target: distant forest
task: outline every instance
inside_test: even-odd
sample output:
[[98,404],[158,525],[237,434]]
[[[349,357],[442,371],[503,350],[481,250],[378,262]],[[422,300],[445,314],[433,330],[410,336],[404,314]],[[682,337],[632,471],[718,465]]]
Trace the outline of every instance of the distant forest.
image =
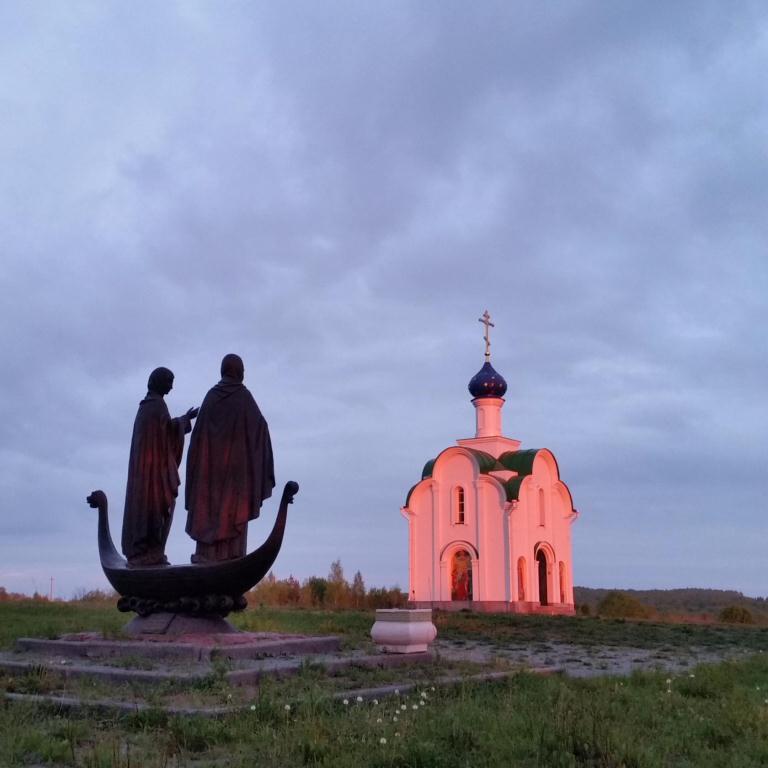
[[[301,582],[291,576],[285,579],[278,579],[271,573],[247,594],[250,605],[277,605],[339,609],[347,608],[362,609],[407,606],[408,595],[397,587],[385,588],[366,588],[360,571],[355,573],[351,583],[347,581],[340,561],[334,561],[326,578],[312,577]],[[695,588],[662,590],[600,589],[575,586],[573,590],[577,613],[609,615],[604,609],[596,610],[609,594],[627,595],[631,602],[651,610],[644,615],[653,615],[707,620],[717,619],[723,611],[735,606],[747,609],[759,624],[768,623],[768,599],[748,597],[737,591]],[[117,598],[116,592],[97,590],[81,590],[73,597],[73,601],[111,601]],[[0,585],[0,602],[30,599],[27,595],[8,591]],[[47,596],[36,593],[30,598],[39,601],[48,601]],[[642,616],[637,612],[622,615]]]
[[612,591],[619,591],[662,614],[699,616],[705,618],[718,614],[728,606],[738,605],[747,608],[756,616],[768,617],[768,601],[762,597],[754,598],[748,597],[737,591],[695,588],[660,590],[645,590],[623,589],[619,590],[599,589],[575,586],[574,591],[574,599],[577,606],[588,605],[594,614],[597,604]]

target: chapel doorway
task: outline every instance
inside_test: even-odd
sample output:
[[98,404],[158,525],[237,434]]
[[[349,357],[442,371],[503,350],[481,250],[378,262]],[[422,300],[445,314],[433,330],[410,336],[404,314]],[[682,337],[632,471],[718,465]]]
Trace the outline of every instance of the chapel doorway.
[[455,552],[452,558],[451,569],[451,600],[456,601],[470,601],[473,599],[472,570],[472,563],[470,553],[463,549]]
[[536,555],[538,570],[539,591],[540,605],[544,606],[549,604],[548,595],[547,572],[547,563],[546,554],[540,548]]

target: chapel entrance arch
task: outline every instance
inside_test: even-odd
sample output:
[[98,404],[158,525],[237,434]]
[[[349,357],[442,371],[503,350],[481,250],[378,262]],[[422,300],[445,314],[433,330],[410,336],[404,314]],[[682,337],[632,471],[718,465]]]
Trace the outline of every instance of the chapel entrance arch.
[[458,549],[453,554],[451,558],[451,600],[456,601],[471,601],[473,597],[472,560],[470,553],[465,549]]
[[548,587],[548,577],[547,558],[543,549],[539,549],[536,555],[539,589],[539,599],[540,605],[545,606],[549,604]]

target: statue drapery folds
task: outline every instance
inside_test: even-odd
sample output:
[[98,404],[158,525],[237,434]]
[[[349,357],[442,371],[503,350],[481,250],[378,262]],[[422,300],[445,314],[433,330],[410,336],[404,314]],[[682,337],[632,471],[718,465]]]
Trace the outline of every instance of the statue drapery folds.
[[198,544],[191,561],[198,563],[212,562],[241,557],[245,554],[248,521],[258,517],[262,502],[271,496],[275,483],[272,447],[267,423],[249,390],[243,385],[244,371],[242,360],[236,355],[227,355],[222,362],[220,382],[210,389],[203,401],[191,439],[187,460],[186,488],[187,532]]
[[172,388],[174,376],[168,368],[156,368],[149,377],[147,394],[140,404],[134,423],[130,452],[121,544],[130,566],[167,564],[164,551],[171,524],[180,481],[178,469],[182,456],[185,433],[189,432],[197,409],[191,409],[181,417],[171,418],[164,397]]

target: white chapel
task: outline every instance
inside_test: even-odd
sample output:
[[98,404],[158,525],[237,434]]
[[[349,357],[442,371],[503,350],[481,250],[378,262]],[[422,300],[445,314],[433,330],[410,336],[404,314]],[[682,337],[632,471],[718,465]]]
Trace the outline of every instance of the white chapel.
[[553,453],[547,449],[522,449],[520,441],[503,435],[502,416],[507,383],[490,363],[490,317],[486,311],[481,319],[485,326],[485,363],[468,384],[475,412],[475,436],[458,440],[424,465],[420,481],[410,489],[401,512],[408,522],[409,548],[409,599],[411,606],[523,613],[574,613],[571,527],[578,515]]

